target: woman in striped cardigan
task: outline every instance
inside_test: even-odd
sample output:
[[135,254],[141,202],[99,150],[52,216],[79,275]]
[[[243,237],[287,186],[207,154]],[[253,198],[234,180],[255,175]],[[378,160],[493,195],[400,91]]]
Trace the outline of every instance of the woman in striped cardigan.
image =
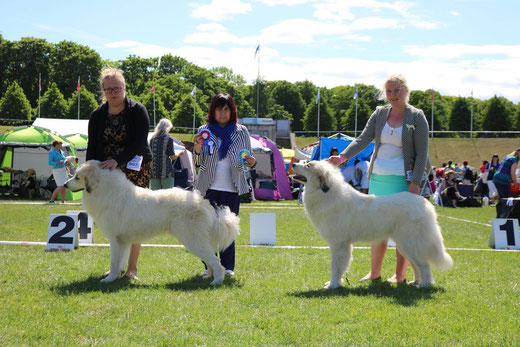
[[[428,124],[423,111],[408,104],[410,92],[405,78],[401,75],[391,75],[386,79],[381,97],[389,103],[382,107],[378,107],[369,119],[361,135],[357,138],[338,156],[330,157],[329,161],[337,166],[352,158],[369,144],[373,140],[375,140],[375,146],[368,173],[369,180],[369,194],[380,195],[386,195],[406,191],[416,194],[420,194],[420,184],[424,174],[428,155]],[[387,248],[387,241],[372,244],[371,271],[359,281],[379,280],[384,256]],[[387,281],[395,283],[406,282],[405,276],[409,262],[396,250],[397,256],[396,273]]]
[[[194,187],[214,206],[228,206],[233,213],[239,214],[240,195],[247,193],[250,188],[244,176],[243,164],[239,157],[240,151],[246,149],[251,153],[251,145],[249,133],[245,126],[238,124],[237,108],[231,95],[219,93],[211,101],[207,118],[207,124],[200,127],[199,132],[194,138],[194,160],[196,165],[200,167],[199,173],[195,182]],[[234,276],[235,258],[235,241],[227,249],[220,253],[221,263],[226,270],[226,275]],[[245,156],[246,166],[255,167],[256,159],[252,156]],[[210,130],[210,136],[207,140],[203,140],[201,130]],[[208,274],[205,270],[203,277]]]

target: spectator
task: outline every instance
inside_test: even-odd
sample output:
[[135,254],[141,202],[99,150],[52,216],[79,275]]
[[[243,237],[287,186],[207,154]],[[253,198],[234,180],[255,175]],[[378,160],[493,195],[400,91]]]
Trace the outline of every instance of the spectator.
[[499,201],[496,206],[497,214],[497,218],[508,218],[509,216],[510,209],[506,202],[506,201],[511,195],[511,182],[514,186],[518,186],[516,171],[520,155],[520,148],[505,157],[496,171],[493,177],[493,182],[498,192]]
[[332,147],[330,151],[329,157],[330,156],[337,156],[338,154],[338,149],[336,147]]
[[460,183],[461,181],[462,183],[463,175],[462,168],[459,163],[455,163],[454,166],[453,170],[455,174],[455,180]]
[[458,201],[462,201],[466,200],[466,197],[461,196],[457,188],[457,184],[455,180],[455,174],[453,170],[447,171],[444,179],[439,189],[442,194],[445,201],[444,206],[448,207],[452,207],[456,208]]
[[486,168],[486,172],[488,173],[487,180],[487,184],[489,192],[489,197],[492,201],[493,203],[498,197],[498,193],[494,183],[493,180],[494,175],[500,164],[500,162],[498,154],[493,154],[491,162],[489,162]]
[[368,194],[369,186],[368,172],[369,168],[369,162],[365,160],[362,160],[356,159],[355,164],[357,176],[358,176],[358,180],[360,185],[360,192],[367,194]]
[[429,185],[430,189],[432,195],[436,192],[437,188],[435,181],[434,176],[431,172],[428,176]]
[[[149,127],[149,116],[147,110],[142,104],[127,97],[125,80],[122,71],[109,66],[101,72],[100,84],[104,103],[92,112],[88,125],[88,142],[86,160],[100,160],[100,168],[112,170],[119,168],[134,185],[144,188],[149,188],[151,175],[152,157],[147,139]],[[125,276],[130,278],[137,279],[137,262],[140,250],[140,244],[132,244],[127,269]]]
[[[342,173],[345,181],[350,184],[350,185],[356,189],[360,188],[359,187],[359,181],[357,177],[356,170],[356,166],[354,165],[348,165],[350,166],[346,166],[342,169]],[[342,164],[343,165],[347,164],[346,163],[346,162]]]
[[57,139],[52,142],[53,149],[49,151],[48,159],[48,163],[52,168],[53,176],[57,186],[53,193],[51,198],[48,204],[56,204],[55,200],[59,194],[61,198],[62,203],[65,203],[66,189],[64,186],[65,183],[68,178],[66,168],[66,158],[62,148],[63,143]]
[[[354,156],[367,146],[375,138],[375,148],[368,172],[370,194],[385,195],[405,191],[420,195],[420,184],[424,174],[428,155],[428,124],[422,111],[408,104],[410,92],[405,78],[400,75],[392,75],[385,81],[382,93],[382,97],[389,103],[382,107],[378,107],[369,119],[361,135],[357,138],[338,156],[328,158],[328,162],[338,165]],[[387,247],[387,240],[372,245],[372,253],[371,270],[361,281],[379,279],[383,260]],[[396,273],[387,281],[392,282],[406,282],[405,278],[408,262],[397,250],[397,258]]]
[[162,118],[157,125],[150,141],[150,146],[152,153],[152,165],[151,188],[153,190],[168,189],[174,187],[174,174],[173,163],[180,155],[184,154],[184,151],[180,152],[179,155],[175,155],[174,144],[175,139],[168,134],[173,126],[171,122],[168,119]]
[[466,159],[463,163],[462,172],[462,178],[463,176],[462,182],[463,184],[472,185],[474,185],[473,184],[475,180],[474,175],[472,169],[468,166],[468,162]]
[[[243,163],[238,157],[241,150],[246,149],[251,153],[251,145],[249,133],[245,126],[238,124],[237,108],[231,95],[219,93],[213,98],[210,104],[207,119],[207,124],[200,127],[199,132],[194,138],[194,155],[195,162],[200,168],[199,174],[195,182],[195,187],[215,207],[220,205],[229,207],[232,212],[239,215],[240,195],[250,192],[249,187],[243,172]],[[225,269],[227,275],[233,276],[235,264],[235,241],[229,247],[220,253],[220,260]],[[205,144],[202,150],[203,141],[200,130],[211,130],[211,136]],[[246,155],[244,159],[247,166],[252,167],[256,166],[256,159],[252,156]],[[203,274],[204,279],[209,276],[207,269]]]

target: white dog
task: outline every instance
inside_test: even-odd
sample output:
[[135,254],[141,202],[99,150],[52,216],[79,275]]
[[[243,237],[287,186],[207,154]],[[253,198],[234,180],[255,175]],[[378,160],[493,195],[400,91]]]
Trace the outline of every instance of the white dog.
[[211,286],[223,283],[225,271],[215,253],[228,247],[239,233],[239,218],[226,207],[215,210],[207,200],[202,198],[199,192],[192,192],[177,188],[155,191],[138,187],[131,183],[120,170],[102,170],[98,161],[88,161],[79,168],[74,176],[64,186],[73,191],[85,190],[83,197],[83,205],[110,243],[110,258],[111,266],[109,275],[100,282],[111,282],[120,277],[128,260],[131,244],[140,242],[162,233],[170,233],[185,245],[186,249],[204,261],[208,267],[208,277],[214,276]]
[[325,288],[338,288],[341,284],[343,274],[347,272],[352,260],[352,244],[359,241],[372,242],[382,241],[391,238],[395,240],[399,251],[409,260],[414,270],[415,282],[420,287],[426,287],[434,283],[430,265],[443,270],[451,269],[453,263],[450,255],[446,252],[434,208],[428,201],[421,196],[406,192],[385,196],[368,195],[360,193],[347,184],[337,168],[325,161],[313,161],[304,165],[294,165],[294,170],[299,176],[295,178],[305,184],[303,200],[306,213],[312,224],[329,245],[331,256],[331,280],[325,284]]

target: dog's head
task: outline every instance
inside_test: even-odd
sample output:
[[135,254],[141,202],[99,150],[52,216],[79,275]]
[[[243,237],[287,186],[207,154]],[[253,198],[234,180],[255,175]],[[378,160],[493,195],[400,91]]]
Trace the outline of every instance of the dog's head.
[[323,161],[312,161],[305,164],[294,164],[293,169],[297,175],[293,177],[293,179],[304,184],[311,189],[313,188],[320,189],[323,193],[327,193],[331,186],[331,178],[336,169],[333,165],[327,162]]
[[99,177],[101,168],[99,166],[99,161],[91,160],[81,165],[73,177],[68,180],[65,184],[66,188],[74,192],[79,191],[84,189],[87,193],[91,193],[97,185],[99,181]]

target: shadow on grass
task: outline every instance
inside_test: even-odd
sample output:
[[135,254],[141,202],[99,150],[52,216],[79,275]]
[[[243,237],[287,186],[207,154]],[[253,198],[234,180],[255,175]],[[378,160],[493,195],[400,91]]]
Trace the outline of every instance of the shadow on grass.
[[211,286],[210,283],[213,279],[203,279],[200,275],[196,275],[189,278],[173,283],[166,284],[166,288],[177,291],[191,291],[211,289],[216,289],[232,287],[241,287],[243,286],[240,281],[233,277],[226,277],[224,281],[223,285],[217,286]]
[[324,289],[293,292],[287,294],[299,298],[321,298],[353,295],[358,296],[372,296],[378,298],[389,298],[398,305],[407,306],[416,306],[418,301],[434,299],[434,294],[438,292],[445,292],[445,288],[433,286],[428,288],[417,288],[411,285],[399,284],[398,286],[386,282],[373,282],[367,286],[363,285],[357,286],[345,285],[339,288],[331,290]]
[[67,284],[54,286],[50,288],[61,296],[68,296],[92,292],[111,293],[129,289],[155,289],[166,288],[178,291],[189,291],[215,289],[229,287],[242,287],[242,283],[234,278],[226,277],[223,285],[214,287],[210,285],[211,280],[207,279],[205,280],[198,276],[194,276],[174,283],[162,284],[144,284],[126,277],[123,277],[111,283],[100,283],[101,276],[91,276],[83,280],[75,281]]

